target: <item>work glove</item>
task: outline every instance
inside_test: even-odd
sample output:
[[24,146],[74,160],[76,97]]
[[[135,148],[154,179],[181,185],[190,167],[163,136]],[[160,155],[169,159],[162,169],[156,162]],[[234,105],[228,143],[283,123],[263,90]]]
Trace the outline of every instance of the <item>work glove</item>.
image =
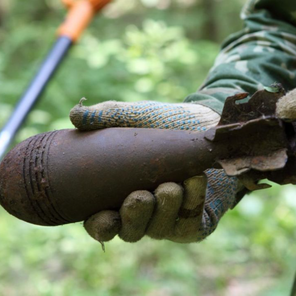
[[[169,182],[159,185],[154,192],[144,191],[136,191],[127,196],[118,212],[114,211],[102,211],[89,218],[84,224],[86,231],[95,239],[102,243],[111,240],[117,233],[120,238],[127,242],[135,242],[139,240],[145,235],[155,239],[165,239],[181,243],[187,243],[201,241],[214,231],[220,219],[227,210],[235,205],[237,193],[241,188],[237,178],[227,176],[223,170],[213,169],[207,169],[202,176],[196,176],[186,180],[181,184]],[[87,107],[83,105],[83,99],[70,111],[70,118],[73,124],[80,130],[92,130],[113,127],[129,127],[186,130],[200,132],[216,126],[220,119],[219,114],[207,107],[195,103],[170,104],[148,101],[129,103],[110,101]]]

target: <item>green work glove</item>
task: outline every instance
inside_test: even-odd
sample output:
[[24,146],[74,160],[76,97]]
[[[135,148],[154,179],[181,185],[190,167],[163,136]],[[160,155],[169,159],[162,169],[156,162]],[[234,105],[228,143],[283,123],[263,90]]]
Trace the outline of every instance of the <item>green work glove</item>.
[[[119,212],[113,211],[102,211],[89,218],[84,225],[88,233],[94,238],[102,243],[110,240],[117,234],[126,242],[136,242],[146,235],[156,239],[167,239],[175,242],[186,243],[201,241],[215,230],[220,219],[226,211],[236,203],[236,194],[240,188],[237,178],[228,177],[223,170],[209,169],[202,175],[185,180],[183,184],[169,183],[162,184],[152,193],[148,191],[134,191],[125,199]],[[98,104],[90,107],[83,106],[82,101],[71,110],[70,116],[72,123],[80,130],[92,130],[110,127],[126,127],[172,129],[197,131],[204,131],[211,127],[216,126],[220,118],[219,114],[207,107],[201,105],[185,103],[181,104],[170,104],[148,101],[133,103],[125,103],[112,101]]]

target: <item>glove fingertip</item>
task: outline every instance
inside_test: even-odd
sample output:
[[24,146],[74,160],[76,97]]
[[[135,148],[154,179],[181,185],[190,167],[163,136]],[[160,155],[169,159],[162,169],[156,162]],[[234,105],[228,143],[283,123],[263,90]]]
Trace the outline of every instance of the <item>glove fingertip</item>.
[[122,222],[122,226],[119,233],[119,237],[126,242],[136,242],[140,240],[145,234],[146,229],[149,222],[153,213],[154,208],[155,204],[155,199],[152,193],[148,191],[135,191],[128,196],[125,200],[120,210],[120,213]]
[[121,221],[119,213],[115,211],[102,211],[92,216],[87,220],[84,223],[84,227],[90,236],[101,243],[106,242],[111,240],[119,233],[121,226]]
[[183,199],[183,187],[177,184],[172,182],[160,184],[155,191],[156,203],[156,207],[146,232],[148,236],[154,239],[163,239],[169,236],[173,232],[178,215],[179,210],[181,206]]

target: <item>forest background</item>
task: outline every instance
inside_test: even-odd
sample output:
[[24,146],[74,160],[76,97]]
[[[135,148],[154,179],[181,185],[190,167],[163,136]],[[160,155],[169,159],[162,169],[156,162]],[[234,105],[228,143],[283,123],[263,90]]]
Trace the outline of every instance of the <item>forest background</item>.
[[[106,244],[106,254],[101,250],[101,246],[86,234],[81,223],[50,228],[46,228],[27,224],[12,217],[0,208],[0,295],[12,296],[25,295],[117,296],[122,295],[166,296],[193,295],[217,296],[226,295],[288,295],[296,267],[296,232],[296,199],[294,186],[274,186],[270,189],[256,192],[248,196],[233,210],[224,217],[215,233],[202,243],[185,245],[145,238],[137,244],[124,243],[117,238]],[[187,95],[196,91],[212,65],[223,40],[230,34],[242,29],[239,13],[244,0],[117,0],[97,17],[67,58],[17,136],[16,143],[39,132],[72,127],[68,117],[69,110],[84,96],[88,105],[107,100],[131,101],[152,100],[171,102],[181,102]],[[55,40],[55,32],[65,15],[65,10],[59,0],[35,0],[31,1],[1,0],[0,5],[0,127],[4,124],[21,94],[36,71],[43,58]]]

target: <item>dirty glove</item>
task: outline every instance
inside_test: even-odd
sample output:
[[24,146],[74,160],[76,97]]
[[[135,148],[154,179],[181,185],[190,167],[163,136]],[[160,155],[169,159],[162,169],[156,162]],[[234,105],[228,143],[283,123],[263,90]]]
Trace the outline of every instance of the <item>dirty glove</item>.
[[285,121],[291,122],[296,120],[296,88],[289,92],[278,101],[276,107],[276,115],[277,117],[282,119]]
[[[219,220],[226,211],[235,204],[235,197],[239,187],[237,179],[226,175],[223,170],[208,169],[204,175],[195,177],[185,180],[183,184],[169,183],[160,184],[153,194],[148,191],[134,191],[125,200],[119,212],[113,211],[102,211],[89,218],[84,224],[87,231],[91,236],[102,243],[111,239],[118,234],[126,242],[136,242],[146,235],[156,239],[166,239],[177,242],[184,243],[194,242],[202,240],[215,230]],[[204,131],[218,124],[220,116],[210,108],[201,105],[185,103],[181,104],[170,104],[147,101],[134,103],[126,103],[109,101],[88,107],[82,105],[83,98],[71,111],[70,116],[72,122],[79,130],[92,130],[110,127],[126,127],[149,128],[172,129],[197,131]]]

